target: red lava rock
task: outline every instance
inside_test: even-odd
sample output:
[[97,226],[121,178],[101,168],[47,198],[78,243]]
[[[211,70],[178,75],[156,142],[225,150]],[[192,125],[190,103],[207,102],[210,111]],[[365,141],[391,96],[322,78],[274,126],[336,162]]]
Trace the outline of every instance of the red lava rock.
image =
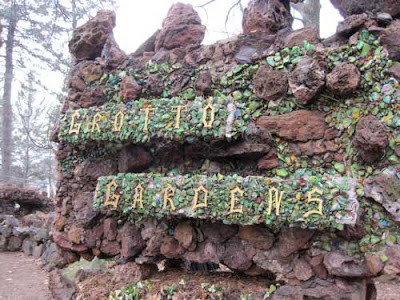
[[80,63],[74,68],[74,71],[72,72],[81,78],[86,82],[88,83],[92,83],[100,79],[103,74],[103,70],[101,66],[100,66],[98,62],[88,61],[84,61]]
[[161,254],[170,259],[179,258],[185,251],[185,250],[179,243],[176,239],[171,236],[167,235],[166,235],[163,240],[160,250]]
[[355,33],[358,30],[363,26],[365,22],[369,20],[368,14],[364,13],[363,14],[353,15],[350,16],[345,19],[338,24],[336,32],[340,35],[342,35],[348,37]]
[[170,50],[176,48],[200,45],[204,37],[206,27],[201,24],[200,17],[190,4],[176,3],[169,10],[166,18],[164,19],[161,31],[157,35],[155,43],[155,50],[156,52],[163,48]]
[[204,263],[219,263],[224,252],[224,250],[223,246],[210,241],[205,241],[203,242],[198,244],[195,250],[196,251],[189,251],[184,254],[184,259],[191,262]]
[[139,172],[144,170],[148,168],[152,163],[153,159],[150,153],[143,148],[138,146],[127,146],[122,149],[119,156],[118,163],[118,170],[120,173],[135,172]]
[[353,278],[362,278],[374,276],[374,275],[369,268],[367,264],[361,261],[355,259],[349,256],[344,255],[338,252],[330,252],[325,254],[324,259],[324,265],[330,275]]
[[297,228],[285,227],[279,234],[278,240],[276,243],[279,253],[283,257],[287,257],[304,247],[313,236],[315,232],[313,230]]
[[260,159],[257,164],[257,168],[261,170],[268,170],[276,168],[280,166],[279,157],[278,159],[277,153],[275,149],[272,149],[268,154]]
[[125,260],[129,260],[137,255],[144,249],[146,245],[142,238],[140,230],[133,225],[129,223],[125,223],[118,233],[118,237],[117,240],[121,242],[121,255]]
[[276,33],[281,29],[290,27],[292,22],[292,18],[290,12],[290,1],[286,0],[281,1],[277,0],[252,0],[244,10],[242,25],[244,34],[259,33],[257,32],[272,34]]
[[396,62],[398,63],[395,62],[388,70],[388,74],[389,74],[398,80],[400,80],[400,63]]
[[254,248],[262,250],[266,250],[270,249],[273,245],[275,239],[273,234],[268,231],[267,229],[262,226],[258,226],[255,225],[251,226],[243,226],[239,228],[239,236],[241,239],[246,241],[251,244]]
[[69,47],[70,51],[78,61],[84,60],[86,59],[90,60],[94,60],[96,57],[100,57],[103,50],[105,44],[109,36],[112,35],[112,31],[115,24],[115,13],[112,11],[103,10],[98,12],[98,13],[95,17],[85,24],[75,29],[72,39],[69,43]]
[[320,67],[317,61],[312,58],[308,57],[303,59],[298,63],[294,69],[289,75],[289,85],[298,103],[302,105],[306,105],[310,103],[319,93],[322,89],[325,83],[325,74],[324,70]]
[[85,181],[92,180],[97,180],[98,177],[110,175],[115,174],[119,171],[117,168],[118,164],[115,160],[107,159],[97,160],[99,159],[87,159],[82,163],[77,166],[73,172],[76,177],[81,178]]
[[384,265],[379,257],[380,256],[369,254],[371,253],[366,253],[365,255],[365,259],[370,271],[372,274],[372,276],[375,276],[379,274],[382,269],[383,269]]
[[319,278],[324,280],[328,278],[328,273],[323,263],[324,256],[325,255],[321,254],[311,258],[311,259],[309,262],[311,266],[313,271]]
[[69,87],[78,91],[84,91],[86,88],[85,82],[80,78],[77,76],[73,76],[69,81]]
[[108,218],[104,220],[104,236],[107,240],[111,241],[116,240],[117,234],[117,223],[115,219],[113,218]]
[[[399,42],[400,38],[400,20],[396,20],[384,30],[381,36],[381,42],[389,52],[389,57],[394,60],[399,61],[400,59],[400,46]],[[399,6],[400,7],[400,5],[396,4]],[[400,8],[399,10],[400,13]]]
[[222,261],[231,269],[244,271],[250,268],[252,264],[252,260],[256,252],[254,248],[248,243],[244,242],[238,237],[234,237],[226,242],[225,246],[225,250],[222,257]]
[[86,226],[92,222],[94,218],[98,215],[98,212],[93,209],[93,197],[94,193],[90,192],[81,192],[76,195],[72,200],[74,213],[75,213],[76,222],[77,224],[82,226]]
[[212,76],[210,72],[208,71],[203,71],[198,74],[195,84],[196,91],[200,92],[201,95],[207,94],[211,92],[212,78]]
[[294,267],[294,273],[297,279],[301,280],[302,281],[306,281],[310,279],[314,274],[312,268],[305,258],[303,257],[304,258],[300,258],[296,263]]
[[161,96],[162,92],[163,94],[164,86],[163,82],[160,78],[159,79],[157,74],[152,74],[148,77],[147,81],[146,88],[150,95],[156,97]]
[[195,246],[196,240],[196,233],[192,226],[190,224],[186,223],[180,223],[175,227],[174,236],[181,246],[186,249],[190,248],[194,243]]
[[362,159],[367,163],[372,163],[380,159],[384,155],[386,147],[388,146],[388,138],[384,124],[378,119],[375,116],[369,115],[360,119],[356,127],[356,132],[353,139],[353,144],[357,149]]
[[139,265],[133,262],[128,262],[128,263],[116,266],[114,269],[114,273],[113,280],[114,284],[127,285],[144,280],[148,278],[152,269],[148,266],[144,265]]
[[126,103],[130,101],[138,99],[140,97],[142,90],[142,88],[136,81],[132,76],[125,76],[121,82],[120,85],[120,95],[122,99],[123,102]]
[[288,82],[286,74],[282,71],[274,70],[270,68],[265,65],[261,65],[258,70],[255,77],[254,85],[256,96],[262,99],[267,101],[271,101],[276,100],[286,95],[288,90]]
[[115,256],[119,254],[120,252],[120,244],[116,241],[111,241],[104,239],[101,244],[100,251],[105,254],[109,256]]
[[64,249],[69,250],[76,252],[83,252],[87,251],[88,248],[87,245],[82,244],[76,245],[74,244],[70,241],[69,240],[66,233],[56,231],[52,233],[52,238],[53,240],[59,247]]
[[295,46],[303,47],[304,43],[304,41],[308,41],[309,43],[314,44],[318,43],[318,32],[316,28],[314,27],[307,27],[294,31],[287,35],[284,39],[284,46],[287,47],[291,48]]
[[257,125],[268,130],[270,133],[289,140],[300,141],[305,142],[311,140],[316,140],[323,139],[331,134],[327,124],[326,124],[324,115],[317,111],[299,110],[287,114],[274,116],[262,116],[257,121]]
[[331,73],[327,75],[326,80],[327,86],[335,95],[342,96],[348,96],[352,94],[356,90],[359,85],[361,81],[361,76],[360,72],[356,66],[352,64],[348,63],[343,63],[338,65],[333,69]]
[[400,7],[398,1],[388,0],[365,1],[353,0],[331,0],[334,7],[338,9],[340,13],[344,16],[349,16],[366,12],[370,11],[371,12],[384,12],[388,13],[394,17],[400,15]]

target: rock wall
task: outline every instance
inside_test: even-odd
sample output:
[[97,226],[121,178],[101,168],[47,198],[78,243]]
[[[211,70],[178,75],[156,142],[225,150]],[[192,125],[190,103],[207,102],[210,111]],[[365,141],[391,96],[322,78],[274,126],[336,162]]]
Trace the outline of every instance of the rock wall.
[[[272,299],[302,299],[312,297],[351,299],[374,299],[373,295],[394,287],[399,269],[399,168],[400,119],[398,114],[400,99],[398,58],[399,21],[392,19],[398,15],[389,9],[384,13],[358,11],[339,24],[337,35],[323,41],[319,40],[315,29],[307,28],[293,32],[288,29],[291,18],[286,1],[252,1],[244,14],[244,34],[206,47],[201,45],[205,29],[192,6],[178,3],[170,9],[161,29],[132,54],[128,56],[119,49],[112,35],[115,19],[114,12],[103,11],[86,24],[77,29],[70,43],[70,49],[76,60],[69,83],[70,90],[62,110],[62,116],[52,138],[60,143],[57,153],[59,173],[56,201],[56,215],[52,237],[61,250],[87,257],[115,257],[118,263],[133,261],[139,264],[152,264],[164,259],[179,260],[189,269],[198,264],[224,266],[234,271],[254,275],[267,275],[282,283]],[[207,200],[209,194],[211,203],[198,210],[193,201]],[[314,213],[307,215],[306,204]],[[284,187],[274,183],[285,181]],[[345,186],[336,186],[339,179]]]

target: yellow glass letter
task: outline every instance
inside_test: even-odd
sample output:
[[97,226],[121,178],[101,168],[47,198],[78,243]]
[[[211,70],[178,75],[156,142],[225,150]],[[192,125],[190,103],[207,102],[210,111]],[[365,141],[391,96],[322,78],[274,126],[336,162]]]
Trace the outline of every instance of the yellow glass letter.
[[273,201],[273,193],[275,193],[275,200],[274,198],[275,206],[275,214],[276,216],[280,215],[280,207],[282,199],[284,192],[279,192],[279,190],[274,187],[269,190],[269,204],[268,213],[266,214],[270,215],[272,211]]
[[304,202],[307,203],[314,202],[318,203],[318,210],[313,210],[306,213],[302,216],[305,218],[312,214],[317,214],[322,216],[323,215],[322,211],[323,205],[323,200],[318,198],[312,198],[312,196],[315,192],[316,193],[322,196],[323,192],[317,188],[315,188],[306,194],[308,194],[308,199]]
[[173,111],[174,110],[176,109],[177,115],[176,113],[175,124],[174,128],[176,129],[180,128],[180,120],[182,108],[185,112],[187,110],[187,106],[179,105],[175,106],[172,106]]
[[124,119],[124,112],[121,110],[116,114],[114,122],[114,131],[118,132],[121,131],[122,125],[123,127]]
[[[192,210],[194,211],[198,208],[207,207],[208,201],[208,190],[202,185],[195,189],[194,190],[195,193],[194,198]],[[199,204],[198,203],[199,196],[199,192],[203,192],[204,194],[204,202]]]
[[111,194],[111,188],[114,187],[115,191],[118,187],[118,186],[114,179],[107,185],[107,190],[106,199],[104,205],[106,206],[110,205],[114,207],[114,208],[118,208],[117,207],[120,197],[121,196],[114,193],[112,196]]
[[91,132],[93,133],[95,129],[96,127],[98,132],[101,132],[100,128],[97,122],[101,120],[102,117],[100,113],[96,113],[93,118],[92,125],[92,127]]
[[140,203],[140,206],[143,210],[143,195],[144,189],[140,183],[135,187],[134,202],[132,207],[135,208],[138,202]]
[[238,193],[241,197],[245,194],[244,193],[239,187],[236,187],[236,188],[230,191],[231,198],[230,201],[231,202],[229,214],[234,213],[243,213],[243,205],[240,205],[240,207],[236,209],[234,209],[236,201],[236,197],[235,194]]
[[167,202],[169,202],[171,206],[171,210],[173,211],[175,210],[175,206],[174,205],[173,200],[175,193],[175,188],[173,188],[169,183],[165,189],[164,188],[163,199],[164,199],[163,210],[166,210],[167,206]]
[[80,115],[78,111],[75,111],[71,118],[71,123],[69,133],[70,134],[74,133],[79,134],[80,130],[82,124],[80,123],[76,123],[76,119],[79,119],[80,117]]
[[150,107],[146,107],[145,109],[141,109],[140,111],[145,111],[145,122],[143,130],[144,132],[148,132],[148,128],[149,118],[151,112],[155,112],[155,109]]
[[[203,124],[205,128],[211,128],[214,122],[215,114],[215,108],[211,105],[213,104],[209,103],[204,107],[203,112]],[[210,119],[211,120],[207,121],[208,114],[208,111],[210,111]]]

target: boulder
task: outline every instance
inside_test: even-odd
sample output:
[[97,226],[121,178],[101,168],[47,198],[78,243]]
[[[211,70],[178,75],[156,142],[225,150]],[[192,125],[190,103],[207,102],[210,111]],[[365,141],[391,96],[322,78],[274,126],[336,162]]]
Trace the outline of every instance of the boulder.
[[299,29],[292,32],[287,35],[284,39],[284,47],[287,47],[292,48],[295,46],[303,47],[304,45],[304,41],[308,41],[309,43],[314,44],[318,43],[319,40],[318,35],[318,30],[314,27],[304,27],[306,28]]
[[120,95],[122,99],[123,102],[126,103],[133,100],[137,100],[140,96],[142,91],[142,88],[136,81],[132,76],[125,76],[121,82],[120,85]]
[[196,90],[199,94],[203,95],[207,95],[211,92],[212,84],[212,76],[210,72],[208,71],[201,71],[196,78],[195,85]]
[[325,74],[324,70],[320,67],[319,63],[315,59],[308,57],[304,57],[301,61],[297,63],[293,71],[289,75],[289,86],[292,91],[295,98],[300,105],[306,105],[313,101],[314,99],[320,92],[324,86],[325,82]]
[[333,69],[331,73],[328,74],[326,78],[326,82],[328,89],[332,91],[335,95],[344,97],[349,96],[355,91],[360,84],[361,80],[361,76],[360,72],[356,66],[352,64],[348,63],[343,63],[338,65]]
[[299,250],[303,248],[313,236],[315,232],[313,230],[297,228],[286,227],[281,230],[278,237],[278,241],[276,242],[276,246],[279,252],[282,257],[287,257]]
[[52,299],[57,300],[68,300],[73,299],[73,297],[76,292],[76,288],[75,284],[67,279],[63,276],[63,272],[60,270],[52,270],[54,271],[50,272],[49,279],[49,288],[51,293]]
[[203,242],[198,244],[195,251],[189,251],[185,253],[183,257],[186,261],[200,263],[216,263],[216,264],[220,263],[222,255],[224,254],[224,247],[220,245],[210,241],[205,241]]
[[400,247],[399,245],[394,245],[385,249],[385,254],[388,258],[388,260],[385,264],[383,272],[385,276],[398,278],[398,274],[400,273]]
[[353,143],[363,161],[370,164],[380,159],[384,155],[386,147],[388,146],[388,136],[384,124],[378,119],[374,115],[369,115],[364,117],[359,120],[356,127],[356,131],[353,139]]
[[239,228],[239,236],[241,239],[246,241],[251,244],[254,248],[262,250],[266,250],[270,249],[273,245],[275,239],[273,234],[268,231],[264,226],[260,226],[254,225],[252,226],[243,226]]
[[383,275],[383,276],[378,277],[373,279],[373,282],[376,293],[376,300],[396,300],[399,298],[400,292],[400,281],[397,276],[394,278]]
[[169,9],[167,16],[163,22],[161,31],[157,35],[155,42],[155,50],[156,52],[163,48],[168,50],[181,47],[184,48],[188,46],[199,46],[203,40],[206,28],[201,24],[201,20],[197,12],[193,9],[192,5],[180,3],[178,2]]
[[97,181],[98,177],[104,176],[113,175],[118,173],[118,164],[116,160],[112,159],[93,159],[89,158],[75,168],[73,172],[76,177],[80,180],[84,182],[91,181]]
[[288,274],[293,270],[294,264],[293,256],[286,257],[282,257],[279,253],[278,247],[274,247],[266,251],[256,250],[256,253],[252,260],[255,264],[263,269],[273,273],[277,276],[281,277]]
[[[381,42],[389,52],[389,57],[394,60],[399,61],[400,59],[400,46],[398,42],[400,39],[400,20],[396,20],[384,30],[381,36]],[[399,6],[397,2],[397,6],[400,7],[400,5]],[[399,14],[400,12],[400,8],[399,9]]]
[[277,153],[275,149],[271,149],[271,151],[265,156],[260,159],[257,163],[257,168],[261,170],[268,170],[276,168],[280,166],[280,161],[277,155]]
[[[94,210],[93,205],[93,198],[94,192],[81,192],[74,196],[72,201],[74,213],[76,220],[76,224],[85,227],[89,225],[98,215],[98,212]],[[62,217],[58,219],[57,218],[58,222],[54,225],[59,229],[57,230],[61,230],[65,227],[66,218]]]
[[115,256],[119,254],[120,252],[120,243],[116,241],[110,241],[106,239],[104,239],[103,241],[102,239],[100,250],[101,252],[108,256]]
[[120,173],[135,172],[139,172],[143,171],[149,167],[153,163],[153,159],[150,153],[143,148],[138,146],[125,146],[121,151],[119,155],[118,162],[118,170]]
[[374,276],[375,274],[371,271],[366,263],[349,256],[344,255],[338,252],[330,252],[324,255],[324,265],[330,275],[352,278],[362,278]]
[[171,236],[167,235],[166,235],[163,240],[160,250],[161,254],[165,256],[166,258],[173,259],[178,258],[185,252],[185,248],[182,247],[176,239]]
[[144,249],[146,245],[142,238],[141,234],[139,229],[132,224],[127,222],[123,226],[118,233],[118,239],[121,243],[121,257],[126,260],[130,260],[136,256]]
[[121,265],[116,266],[114,269],[113,283],[123,286],[132,284],[140,281],[145,280],[149,277],[151,270],[149,266],[143,265],[139,265],[133,262],[128,262],[128,263]]
[[305,142],[311,140],[327,139],[328,140],[332,139],[332,132],[329,128],[322,113],[318,111],[299,110],[287,114],[272,116],[262,116],[257,121],[257,125],[266,129],[271,133],[285,139],[296,141]]
[[311,258],[309,262],[313,271],[316,275],[317,277],[321,279],[326,280],[328,276],[328,273],[323,263],[324,256],[322,253]]
[[399,81],[400,81],[400,63],[398,62],[394,62],[392,66],[389,68],[387,72],[392,76]]
[[286,95],[288,90],[288,81],[285,72],[277,70],[274,70],[265,65],[261,65],[258,70],[255,76],[254,83],[254,87],[256,96],[264,100],[269,101],[273,101],[278,99]]
[[11,251],[19,251],[22,245],[22,241],[21,238],[15,236],[11,236],[8,241],[8,250]]
[[314,274],[314,273],[311,266],[308,262],[304,257],[303,257],[296,261],[294,268],[294,274],[298,280],[305,281],[309,280]]
[[237,233],[237,228],[236,226],[232,226],[220,223],[214,223],[206,222],[201,228],[202,231],[205,239],[217,243],[223,243],[232,237]]
[[290,0],[252,0],[244,10],[242,24],[244,34],[259,33],[275,34],[280,30],[286,28],[290,28],[293,20],[290,11]]
[[107,240],[111,241],[116,240],[117,234],[117,221],[113,218],[108,218],[106,219],[105,219],[103,224],[104,228],[104,236]]
[[192,244],[194,247],[196,244],[197,237],[196,233],[194,229],[190,224],[186,223],[179,223],[175,228],[174,233],[174,237],[179,243],[183,248],[187,249],[191,248]]
[[364,187],[365,196],[372,199],[378,203],[380,203],[393,218],[395,221],[400,222],[400,180],[397,176],[395,170],[386,170],[383,174],[373,177],[366,179]]
[[251,261],[256,253],[254,248],[251,245],[251,244],[243,241],[238,237],[235,236],[228,240],[225,245],[225,250],[222,256],[222,261],[230,268],[235,270],[244,271],[250,268],[253,262]]
[[365,22],[369,20],[369,18],[368,14],[364,13],[363,14],[353,15],[350,16],[345,19],[338,24],[336,32],[340,35],[347,37],[349,37],[355,33],[357,31],[363,26]]
[[103,10],[98,12],[96,16],[83,25],[75,29],[71,40],[69,43],[69,49],[71,53],[76,59],[77,61],[88,60],[93,60],[97,57],[100,57],[107,39],[112,35],[112,31],[115,24],[115,13],[112,11]]
[[400,15],[400,7],[398,2],[393,0],[382,0],[370,1],[348,0],[331,0],[331,2],[336,9],[338,9],[341,14],[345,17],[370,11],[371,12],[385,12],[389,14],[394,17]]

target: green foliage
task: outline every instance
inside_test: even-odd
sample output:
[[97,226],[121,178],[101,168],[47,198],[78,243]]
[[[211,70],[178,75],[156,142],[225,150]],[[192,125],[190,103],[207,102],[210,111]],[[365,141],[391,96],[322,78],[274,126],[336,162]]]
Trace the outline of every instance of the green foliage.
[[108,299],[111,300],[139,300],[147,293],[151,292],[152,288],[152,284],[148,281],[144,281],[144,282],[139,281],[139,282],[133,284],[129,286],[122,289],[118,290],[115,291],[110,294]]

